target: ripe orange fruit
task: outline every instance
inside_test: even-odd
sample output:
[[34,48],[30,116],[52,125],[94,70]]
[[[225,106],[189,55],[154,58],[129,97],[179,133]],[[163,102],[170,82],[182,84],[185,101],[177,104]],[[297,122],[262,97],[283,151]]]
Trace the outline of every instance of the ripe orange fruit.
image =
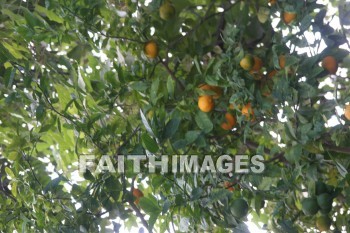
[[134,188],[133,191],[132,195],[133,193],[133,196],[137,199],[133,202],[137,205],[139,202],[140,198],[144,196],[143,192],[140,190],[136,188]]
[[336,60],[333,56],[326,56],[322,61],[322,67],[327,70],[330,74],[334,74],[336,73],[338,68],[338,64]]
[[217,86],[212,86],[207,84],[203,84],[198,87],[202,90],[207,90],[214,91],[216,94],[212,96],[214,99],[218,99],[222,94],[222,90],[221,88]]
[[240,65],[244,70],[248,71],[252,69],[254,65],[254,60],[253,56],[252,56],[248,54],[246,55],[245,55],[243,59],[240,61]]
[[255,56],[253,57],[254,59],[254,64],[252,68],[252,71],[258,71],[262,68],[263,64],[262,61],[259,57]]
[[233,182],[225,181],[224,182],[224,186],[227,190],[232,191],[233,191],[236,189],[233,187],[234,183]]
[[283,16],[283,20],[287,25],[291,23],[292,21],[296,19],[297,15],[295,12],[291,12],[285,11],[282,16]]
[[271,6],[275,4],[276,4],[277,0],[269,0],[269,2]]
[[165,1],[165,3],[164,3],[160,6],[159,11],[160,18],[164,20],[168,20],[174,17],[175,15],[175,10],[174,6],[169,2],[171,1]]
[[234,126],[236,124],[236,120],[234,116],[232,114],[228,113],[226,113],[225,116],[226,121],[221,124],[221,128],[225,130],[231,130]]
[[144,48],[144,52],[147,57],[150,58],[154,59],[155,58],[158,56],[158,46],[156,42],[154,41],[150,41],[146,43],[145,42]]
[[201,111],[205,112],[209,112],[213,110],[214,106],[214,102],[213,97],[208,95],[203,95],[205,96],[200,96],[198,99],[198,106]]
[[245,115],[249,120],[251,116],[254,117],[254,112],[251,106],[251,103],[250,102],[248,103],[244,106],[243,107],[241,111],[243,115]]
[[241,106],[240,105],[236,105],[236,107],[234,104],[230,104],[229,107],[229,109],[234,110],[236,108],[241,108]]
[[346,104],[348,105],[345,105],[344,111],[344,115],[346,119],[350,121],[350,104]]
[[279,58],[279,65],[281,69],[284,69],[285,67],[286,62],[285,57],[284,55],[280,55]]

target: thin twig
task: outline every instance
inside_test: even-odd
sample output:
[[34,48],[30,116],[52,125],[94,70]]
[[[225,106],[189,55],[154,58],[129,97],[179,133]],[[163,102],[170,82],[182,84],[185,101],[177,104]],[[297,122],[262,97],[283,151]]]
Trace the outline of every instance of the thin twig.
[[184,84],[176,77],[173,71],[169,68],[168,63],[161,60],[160,63],[161,61],[161,63],[165,68],[170,75],[173,80],[179,84],[182,90],[186,89],[185,88]]

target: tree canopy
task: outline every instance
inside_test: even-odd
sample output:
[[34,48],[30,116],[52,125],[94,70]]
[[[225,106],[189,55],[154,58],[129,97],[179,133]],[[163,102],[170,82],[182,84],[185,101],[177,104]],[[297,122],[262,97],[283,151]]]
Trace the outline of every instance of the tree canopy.
[[[80,0],[73,1],[60,0],[0,0],[0,231],[9,232],[118,232],[121,227],[143,227],[152,232],[248,232],[246,224],[248,220],[271,232],[304,232],[311,230],[342,232],[350,232],[350,94],[349,63],[350,3],[345,1],[287,0]],[[224,154],[236,159],[238,155],[262,155],[265,168],[262,173],[211,172],[161,173],[159,169],[153,174],[145,165],[150,158],[160,159],[161,154],[171,159],[179,155],[198,155],[200,162],[208,155],[215,160]],[[95,162],[107,154],[118,167],[118,156],[146,155],[139,172],[134,172],[132,160],[125,161],[125,172],[97,172],[91,169],[79,174],[80,158],[95,155]]]

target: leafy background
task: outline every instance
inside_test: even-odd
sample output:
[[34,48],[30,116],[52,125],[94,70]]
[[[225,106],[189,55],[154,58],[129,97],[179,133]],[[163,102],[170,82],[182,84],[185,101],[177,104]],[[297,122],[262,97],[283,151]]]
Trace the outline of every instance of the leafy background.
[[[350,101],[349,80],[349,2],[332,0],[329,4],[338,11],[328,13],[329,7],[313,0],[278,0],[276,4],[270,4],[266,1],[182,0],[173,1],[177,15],[169,21],[160,20],[158,9],[162,1],[79,0],[75,1],[58,0],[34,1],[0,0],[0,107],[0,156],[1,162],[0,229],[4,231],[93,232],[110,232],[106,227],[112,224],[117,233],[121,223],[127,227],[138,225],[161,232],[174,228],[180,231],[206,231],[225,232],[229,229],[247,231],[243,220],[233,217],[229,207],[236,198],[244,198],[248,203],[252,220],[270,231],[299,232],[315,229],[315,216],[306,216],[301,210],[301,199],[315,195],[315,182],[319,180],[333,187],[336,193],[330,214],[333,218],[332,229],[339,231],[349,231],[350,177],[348,173],[350,164],[350,124],[341,113],[344,105]],[[262,175],[246,174],[148,174],[148,169],[136,175],[129,168],[125,174],[87,172],[81,177],[78,173],[79,156],[92,155],[98,157],[106,154],[112,156],[120,154],[145,154],[149,156],[189,154],[218,156],[224,154],[264,154],[266,169]],[[199,112],[196,101],[201,91],[198,86],[203,83],[220,86],[224,93],[215,103],[215,110],[210,113]],[[257,80],[239,66],[239,62],[247,52],[263,59],[263,80]],[[332,55],[341,63],[337,76],[329,76],[319,64],[326,55]],[[159,57],[151,60],[143,52],[144,43],[152,39],[156,41],[160,49]],[[220,127],[226,111],[234,113],[238,123],[233,131],[223,131]],[[228,108],[229,104],[240,106],[252,102],[256,118],[254,122],[245,118],[238,107],[233,110]],[[297,18],[290,26],[279,19],[285,10],[297,12]],[[135,205],[132,191],[135,186],[145,193],[139,205]],[[286,68],[280,70],[278,58],[283,53],[286,57]],[[224,181],[232,182],[236,190],[232,192],[223,187]],[[265,75],[272,70],[279,70],[269,82]],[[334,29],[330,23],[339,19],[339,28]],[[265,97],[266,86],[272,94]],[[338,123],[330,125],[330,118]],[[314,35],[313,42],[307,39]]]

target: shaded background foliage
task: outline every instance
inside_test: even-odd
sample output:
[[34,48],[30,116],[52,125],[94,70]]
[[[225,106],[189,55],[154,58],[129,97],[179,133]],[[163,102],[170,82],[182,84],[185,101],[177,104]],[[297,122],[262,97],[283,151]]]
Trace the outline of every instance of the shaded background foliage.
[[[184,231],[209,231],[224,232],[228,229],[247,231],[242,219],[235,218],[230,209],[235,199],[244,198],[248,203],[253,222],[259,222],[270,231],[302,232],[315,227],[315,216],[307,216],[302,212],[301,202],[306,196],[315,197],[317,180],[327,184],[333,195],[333,207],[328,215],[333,217],[333,229],[348,231],[350,195],[349,183],[350,123],[339,112],[350,99],[348,69],[339,70],[337,77],[329,75],[319,64],[325,56],[333,55],[344,69],[348,67],[349,4],[344,1],[333,1],[333,7],[339,7],[339,13],[327,15],[327,7],[313,0],[278,0],[276,4],[270,4],[266,1],[239,1],[181,0],[173,1],[177,16],[168,21],[160,20],[158,9],[162,1],[154,0],[147,4],[143,1],[91,1],[87,0],[69,1],[8,1],[0,0],[0,33],[0,144],[1,162],[0,229],[7,232],[15,229],[25,231],[84,232],[113,231],[105,228],[114,221],[114,230],[118,231],[121,222],[128,227],[141,224],[150,230],[154,227],[162,232],[174,227]],[[263,174],[235,174],[231,177],[225,174],[148,174],[148,168],[136,175],[129,168],[125,174],[111,173],[86,173],[78,179],[78,163],[80,155],[92,155],[145,154],[149,156],[190,154],[218,156],[224,154],[264,154],[266,169]],[[198,110],[197,97],[204,92],[197,87],[203,83],[220,86],[224,93],[215,103],[215,110],[209,114]],[[264,63],[262,79],[258,80],[239,66],[239,62],[247,52],[260,57]],[[143,52],[144,43],[152,39],[157,42],[160,49],[159,56],[154,60],[147,58]],[[219,128],[227,110],[237,117],[236,129],[228,132]],[[252,103],[255,114],[255,121],[246,120],[239,107],[229,110],[228,105],[241,106]],[[280,18],[284,11],[294,11],[298,16],[291,25],[286,25]],[[136,186],[145,194],[135,206],[132,191]],[[334,17],[339,18],[341,27],[335,30],[329,25]],[[286,55],[286,67],[280,70],[279,55]],[[236,191],[232,192],[223,187],[225,181],[231,182]],[[328,120],[335,116],[339,124],[330,127]],[[272,79],[267,78],[267,73],[274,70],[278,71]],[[306,37],[307,33],[316,35],[312,43]],[[319,50],[322,43],[327,46],[323,51]],[[334,98],[326,98],[327,94],[332,93]]]

